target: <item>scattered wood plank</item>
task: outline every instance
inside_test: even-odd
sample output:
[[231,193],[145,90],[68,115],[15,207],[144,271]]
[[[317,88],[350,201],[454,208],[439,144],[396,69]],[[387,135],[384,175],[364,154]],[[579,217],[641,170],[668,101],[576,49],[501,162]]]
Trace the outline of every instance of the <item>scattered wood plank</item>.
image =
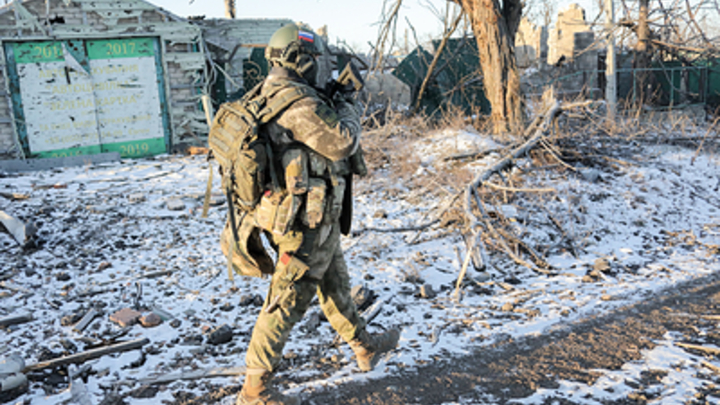
[[30,198],[30,196],[26,194],[15,193],[1,192],[0,193],[0,197],[2,197],[11,200],[11,201],[26,200]]
[[678,342],[675,345],[682,348],[692,350],[698,351],[712,355],[720,355],[720,348],[716,348],[698,345]]
[[16,324],[24,323],[32,321],[34,317],[29,312],[25,314],[13,315],[6,317],[0,319],[0,327],[4,327]]
[[94,308],[91,308],[80,320],[72,329],[76,332],[83,332],[86,327],[98,316],[102,313]]
[[142,279],[150,279],[168,275],[170,275],[177,270],[160,270],[162,271],[150,272],[134,276],[118,278],[96,284],[99,286],[103,286],[120,282],[130,281]]
[[77,363],[81,363],[86,361],[104,356],[104,355],[128,351],[140,348],[149,342],[149,339],[144,338],[131,341],[119,343],[110,346],[94,349],[79,353],[29,365],[24,368],[23,372],[26,373],[30,371],[56,367],[69,364]]
[[719,374],[720,372],[720,367],[714,365],[705,361],[704,361],[700,363],[702,365],[707,368],[708,368],[714,372],[715,374]]
[[207,147],[206,147],[189,146],[186,151],[189,155],[204,155],[208,154],[209,150]]

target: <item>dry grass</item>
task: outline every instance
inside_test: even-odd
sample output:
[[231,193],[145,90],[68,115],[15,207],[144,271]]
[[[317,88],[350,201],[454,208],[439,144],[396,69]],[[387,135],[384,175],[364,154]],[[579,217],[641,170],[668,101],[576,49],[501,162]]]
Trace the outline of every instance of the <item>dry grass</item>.
[[[447,162],[439,167],[435,166],[421,171],[421,161],[416,149],[418,143],[438,131],[470,129],[468,119],[458,110],[452,110],[436,122],[422,115],[407,116],[400,112],[388,110],[382,112],[382,120],[375,118],[368,119],[363,137],[363,147],[368,168],[371,174],[384,176],[398,181],[411,189],[426,188],[431,195],[438,193],[455,193],[472,180],[474,174],[463,164],[455,164]],[[380,121],[384,125],[377,125]]]
[[[584,213],[581,206],[577,205],[578,196],[557,194],[544,185],[546,179],[580,176],[587,168],[597,168],[604,172],[624,170],[646,156],[637,153],[637,143],[680,143],[704,152],[717,147],[720,119],[710,124],[704,121],[704,114],[693,111],[647,111],[639,115],[628,113],[619,114],[616,120],[608,123],[603,106],[564,114],[543,141],[524,158],[517,159],[516,168],[493,177],[490,182],[477,191],[483,205],[483,212],[473,207],[476,216],[486,221],[482,235],[486,250],[497,264],[507,262],[509,253],[537,269],[544,268],[544,256],[560,250],[568,250],[574,254],[582,250],[589,235],[574,231],[574,222]],[[481,169],[469,165],[469,160],[435,160],[430,168],[421,165],[416,146],[438,132],[445,130],[473,130],[486,134],[490,133],[482,120],[469,120],[460,110],[451,110],[436,122],[422,116],[408,117],[395,111],[382,111],[382,118],[370,120],[364,136],[363,145],[372,176],[365,188],[377,181],[387,180],[386,186],[398,185],[397,190],[409,202],[431,198],[449,202],[470,184]],[[518,227],[514,218],[506,218],[504,211],[513,207],[519,214],[533,212],[546,220],[525,222],[521,227],[536,228],[548,238],[531,242],[526,235],[514,233]],[[442,217],[447,212],[463,213],[453,221],[466,235],[468,222],[464,222],[463,199],[455,199],[450,211],[431,211],[428,216],[439,215],[443,230],[453,232]],[[493,138],[500,143],[519,145],[524,140],[507,135],[504,139]],[[445,151],[451,153],[463,151]]]

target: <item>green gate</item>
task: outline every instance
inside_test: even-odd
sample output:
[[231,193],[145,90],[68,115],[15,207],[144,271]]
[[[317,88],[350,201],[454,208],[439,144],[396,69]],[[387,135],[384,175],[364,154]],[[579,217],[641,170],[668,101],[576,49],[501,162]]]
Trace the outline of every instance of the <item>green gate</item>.
[[63,157],[117,151],[123,157],[139,157],[165,153],[169,148],[170,132],[159,41],[155,38],[128,38],[122,39],[44,41],[28,42],[4,42],[9,80],[18,135],[26,157]]

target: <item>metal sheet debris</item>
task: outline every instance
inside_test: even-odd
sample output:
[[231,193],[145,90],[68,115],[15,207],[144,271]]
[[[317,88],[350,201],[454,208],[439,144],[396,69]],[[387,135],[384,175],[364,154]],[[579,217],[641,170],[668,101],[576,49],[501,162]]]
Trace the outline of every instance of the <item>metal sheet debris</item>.
[[26,224],[2,211],[0,211],[0,222],[4,227],[20,245],[25,245],[36,232],[36,228],[31,224]]

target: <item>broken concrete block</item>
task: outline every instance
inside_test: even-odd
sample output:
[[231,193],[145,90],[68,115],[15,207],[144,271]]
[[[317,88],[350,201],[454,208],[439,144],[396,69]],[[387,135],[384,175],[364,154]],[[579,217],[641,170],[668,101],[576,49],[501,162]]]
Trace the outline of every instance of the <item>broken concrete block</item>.
[[26,376],[21,372],[25,366],[24,360],[17,354],[12,354],[8,356],[0,358],[0,402],[4,403],[16,398],[27,390],[28,384]]
[[233,334],[232,328],[225,324],[224,324],[212,331],[208,335],[208,343],[216,345],[226,343],[232,340]]
[[593,265],[593,269],[597,271],[605,273],[610,272],[611,268],[610,261],[606,258],[597,258]]
[[128,196],[128,202],[133,203],[137,203],[146,201],[146,196],[142,193],[133,193]]
[[139,312],[128,308],[124,308],[110,315],[110,321],[114,322],[118,324],[122,327],[125,327],[133,325],[138,322],[139,318],[143,315]]
[[127,403],[123,400],[123,396],[120,395],[115,393],[110,393],[98,404],[101,405],[124,405]]
[[99,272],[111,267],[112,267],[112,264],[106,261],[102,261],[98,266],[97,271]]
[[162,323],[162,320],[160,316],[154,313],[149,314],[141,317],[139,320],[142,326],[148,328],[157,326]]
[[303,326],[302,325],[302,329],[306,332],[311,333],[317,331],[321,324],[321,320],[320,315],[316,312],[314,312],[308,316],[307,320]]
[[262,306],[263,304],[263,298],[256,294],[254,295],[245,295],[241,296],[240,300],[238,305],[242,307],[251,306],[249,305],[258,306]]
[[79,312],[81,313],[75,313],[63,316],[60,320],[61,327],[62,326],[70,326],[76,323],[83,317],[85,313],[83,312]]
[[0,377],[0,401],[4,402],[8,402],[26,392],[28,387],[28,381],[25,375],[21,373],[17,373],[3,377]]
[[14,374],[19,372],[25,367],[25,363],[23,359],[19,354],[14,353],[4,357],[0,358],[0,376]]
[[185,209],[185,203],[180,199],[178,198],[174,198],[169,200],[166,202],[166,208],[172,211],[180,211]]
[[25,245],[30,241],[37,231],[37,228],[31,223],[26,224],[0,210],[0,225],[9,232],[20,245]]
[[429,299],[435,298],[437,294],[436,293],[433,289],[432,285],[428,284],[426,284],[420,287],[420,295],[422,298]]
[[586,170],[581,170],[581,174],[584,179],[589,182],[594,183],[599,181],[601,176],[599,171],[595,169],[584,169]]
[[351,296],[358,310],[362,311],[371,305],[375,297],[375,295],[373,291],[366,287],[361,285],[357,285],[352,288],[351,292]]

